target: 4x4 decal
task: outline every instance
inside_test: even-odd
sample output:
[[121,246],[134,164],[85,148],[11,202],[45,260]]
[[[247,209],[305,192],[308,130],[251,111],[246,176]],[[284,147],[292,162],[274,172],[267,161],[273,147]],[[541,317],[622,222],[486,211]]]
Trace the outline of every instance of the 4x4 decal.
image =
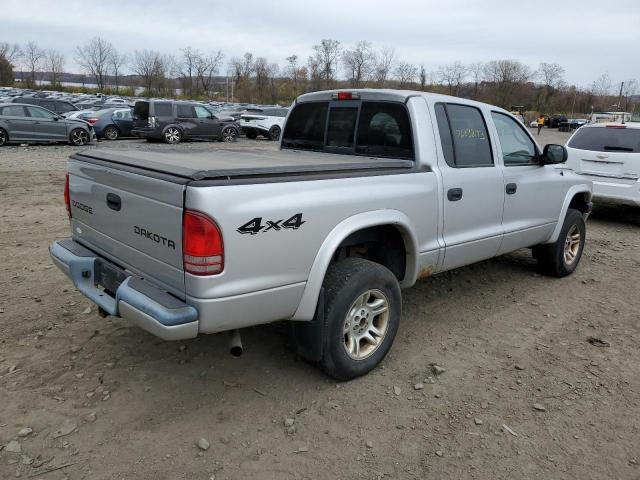
[[298,213],[286,220],[282,219],[278,220],[267,220],[265,225],[261,222],[263,221],[262,217],[257,217],[244,224],[237,229],[237,232],[243,234],[249,234],[254,235],[262,232],[263,233],[270,231],[279,231],[283,229],[290,229],[295,230],[301,227],[306,222],[302,220],[302,213]]

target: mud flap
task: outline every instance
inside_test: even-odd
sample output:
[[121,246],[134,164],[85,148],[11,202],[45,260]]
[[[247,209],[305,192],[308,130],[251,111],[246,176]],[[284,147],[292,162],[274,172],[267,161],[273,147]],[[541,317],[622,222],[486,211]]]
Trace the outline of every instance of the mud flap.
[[327,327],[324,312],[324,288],[322,288],[319,296],[315,315],[311,321],[294,321],[290,322],[290,334],[293,351],[301,357],[310,362],[319,362],[323,356]]

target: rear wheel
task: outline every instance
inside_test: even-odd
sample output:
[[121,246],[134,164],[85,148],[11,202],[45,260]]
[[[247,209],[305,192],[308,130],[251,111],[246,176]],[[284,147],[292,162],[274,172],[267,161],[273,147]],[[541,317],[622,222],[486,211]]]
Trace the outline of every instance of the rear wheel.
[[347,258],[331,266],[323,284],[325,293],[324,318],[327,326],[325,342],[321,364],[324,371],[335,379],[346,380],[366,374],[378,365],[390,350],[398,328],[401,312],[401,294],[399,284],[392,272],[382,265],[360,258]]
[[73,145],[78,146],[83,146],[89,143],[89,134],[86,130],[78,128],[72,131],[70,135],[70,141]]
[[280,137],[281,133],[281,130],[279,126],[275,125],[270,128],[269,133],[269,139],[273,141],[278,141]]
[[117,140],[120,134],[119,130],[114,126],[108,126],[104,131],[104,135],[105,139],[110,140]]
[[9,138],[7,132],[3,129],[0,128],[0,146],[3,146],[7,144],[9,140]]
[[238,130],[233,127],[225,127],[222,131],[222,139],[223,141],[228,143],[236,141],[236,140],[238,136]]
[[572,273],[577,267],[580,261],[584,248],[586,233],[586,228],[584,219],[580,211],[573,209],[569,209],[566,216],[558,239],[555,243],[536,246],[533,250],[533,255],[537,259],[542,272],[548,275],[558,277],[563,277]]
[[170,144],[176,144],[180,142],[182,137],[181,130],[176,127],[170,127],[166,129],[163,135],[164,142]]

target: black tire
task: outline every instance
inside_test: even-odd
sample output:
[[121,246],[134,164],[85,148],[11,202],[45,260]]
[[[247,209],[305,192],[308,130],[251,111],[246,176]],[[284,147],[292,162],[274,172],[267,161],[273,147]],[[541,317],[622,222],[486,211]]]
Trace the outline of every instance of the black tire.
[[117,140],[118,139],[120,135],[120,131],[117,127],[113,125],[110,125],[104,129],[103,134],[105,139],[111,141]]
[[245,136],[249,139],[256,139],[257,137],[257,133],[255,129],[249,129],[245,131]]
[[0,147],[7,145],[9,141],[9,137],[7,132],[4,129],[0,128]]
[[541,271],[547,275],[557,277],[564,277],[574,272],[579,263],[584,249],[586,234],[586,227],[583,215],[580,211],[573,209],[569,209],[567,213],[557,241],[552,244],[539,245],[533,248],[533,255],[537,260]]
[[[325,294],[324,309],[324,318],[326,325],[323,354],[320,364],[325,373],[339,380],[347,380],[364,375],[376,367],[384,358],[390,349],[398,329],[401,313],[401,294],[398,281],[391,271],[379,264],[360,258],[348,258],[331,265],[326,275],[323,285]],[[384,334],[375,336],[379,343],[374,344],[361,337],[356,343],[351,335],[361,333],[363,328],[373,338],[368,322],[377,329],[382,330],[384,321]],[[369,305],[368,300],[357,306],[363,298],[373,299],[371,303],[386,300],[387,309],[385,313],[376,314],[372,309],[365,314],[365,309]],[[358,351],[362,358],[351,356]],[[369,350],[360,351],[361,347]]]
[[268,138],[273,141],[278,141],[280,137],[281,133],[281,129],[279,126],[275,125],[270,128],[268,135]]
[[167,128],[163,133],[163,141],[168,144],[179,144],[182,139],[182,131],[177,127],[173,126]]
[[69,138],[70,143],[75,146],[83,146],[89,143],[90,139],[89,133],[85,130],[81,128],[78,128],[71,131]]
[[230,143],[236,141],[239,134],[238,130],[234,127],[229,126],[225,127],[224,127],[221,133],[221,140],[226,143]]

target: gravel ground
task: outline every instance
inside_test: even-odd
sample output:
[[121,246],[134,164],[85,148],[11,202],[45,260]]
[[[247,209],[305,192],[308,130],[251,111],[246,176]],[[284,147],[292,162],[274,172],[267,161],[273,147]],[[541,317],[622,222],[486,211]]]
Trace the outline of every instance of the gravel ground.
[[[639,210],[598,205],[589,221],[585,255],[576,274],[561,280],[540,276],[527,250],[427,279],[404,293],[404,314],[394,347],[382,366],[362,379],[338,384],[298,358],[288,349],[285,325],[277,324],[248,329],[243,335],[245,354],[239,358],[229,357],[225,335],[207,336],[180,343],[164,342],[115,318],[100,319],[94,306],[75,290],[48,258],[47,245],[69,233],[62,197],[65,159],[76,150],[68,145],[0,148],[0,196],[2,200],[0,252],[0,478],[85,479],[379,479],[384,478],[493,479],[640,479],[640,375],[638,269],[640,265]],[[126,139],[105,147],[169,150],[221,148],[216,143],[190,143],[171,147]],[[566,141],[566,135],[543,130],[540,143]],[[274,148],[273,143],[241,140],[236,146]],[[595,347],[586,341],[591,336],[608,341],[609,347]],[[432,371],[431,362],[446,369],[438,376]]]

